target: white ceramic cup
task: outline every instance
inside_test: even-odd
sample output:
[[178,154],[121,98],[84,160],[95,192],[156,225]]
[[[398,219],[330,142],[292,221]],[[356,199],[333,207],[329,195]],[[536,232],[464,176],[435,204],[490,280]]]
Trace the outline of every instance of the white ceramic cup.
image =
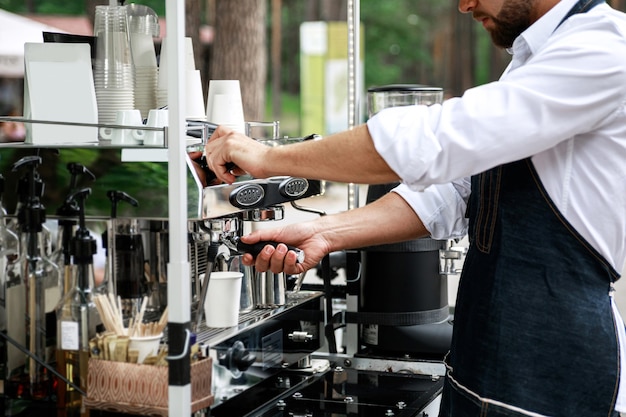
[[[144,146],[164,146],[164,135],[163,131],[134,130],[132,135],[138,140],[143,141]],[[167,109],[151,109],[148,114],[146,125],[148,127],[160,128],[168,126],[168,117],[169,113]]]
[[238,325],[240,304],[241,288],[243,273],[234,271],[215,271],[211,273],[204,307],[205,313],[205,318],[207,327],[216,328],[232,327]]
[[158,353],[160,344],[163,335],[162,333],[158,335],[148,336],[130,336],[128,349],[134,349],[138,351],[138,359],[137,363],[142,364],[147,357],[156,355]]
[[[136,145],[140,143],[135,136],[136,129],[128,128],[120,128],[102,127],[99,132],[102,139],[106,140],[110,140],[112,145]],[[122,126],[143,126],[140,112],[137,108],[131,110],[118,110],[116,113],[115,124]]]

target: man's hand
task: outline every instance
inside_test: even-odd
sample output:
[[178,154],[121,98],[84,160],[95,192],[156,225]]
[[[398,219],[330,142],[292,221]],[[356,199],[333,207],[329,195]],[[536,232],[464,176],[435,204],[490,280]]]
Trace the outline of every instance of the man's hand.
[[[329,244],[321,236],[316,229],[315,222],[305,222],[297,224],[293,224],[279,229],[261,229],[241,238],[242,242],[252,244],[262,241],[284,242],[275,246],[267,245],[255,258],[250,254],[245,254],[242,261],[247,265],[254,265],[257,271],[262,272],[269,270],[275,273],[284,272],[288,274],[298,274],[316,266],[329,251]],[[298,263],[296,252],[288,250],[287,244],[298,248],[305,253],[304,262]]]
[[256,178],[265,178],[267,170],[265,166],[266,155],[270,148],[242,134],[220,125],[215,131],[207,143],[205,147],[206,160],[209,168],[217,177],[221,181],[231,184],[235,181],[237,177],[247,173]]

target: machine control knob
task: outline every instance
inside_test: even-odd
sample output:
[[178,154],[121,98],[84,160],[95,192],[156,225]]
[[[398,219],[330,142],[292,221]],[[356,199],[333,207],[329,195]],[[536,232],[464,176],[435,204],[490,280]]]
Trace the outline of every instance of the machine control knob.
[[229,199],[231,204],[236,207],[243,208],[249,208],[257,205],[262,202],[265,196],[265,189],[259,184],[252,183],[250,184],[242,185],[231,192]]
[[304,331],[294,331],[293,333],[289,333],[288,335],[289,339],[295,342],[307,342],[313,340],[313,335],[310,334]]
[[288,198],[296,198],[301,196],[305,194],[309,187],[309,183],[307,179],[301,178],[286,178],[279,186],[279,191],[282,196]]
[[236,341],[231,348],[228,349],[226,353],[218,356],[218,363],[230,370],[233,376],[237,378],[251,366],[256,360],[256,356],[249,351],[241,341]]

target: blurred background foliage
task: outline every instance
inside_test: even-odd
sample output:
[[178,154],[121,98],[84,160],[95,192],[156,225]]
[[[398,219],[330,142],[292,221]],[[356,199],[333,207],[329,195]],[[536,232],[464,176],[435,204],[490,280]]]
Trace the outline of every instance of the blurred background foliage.
[[0,169],[5,179],[5,190],[2,196],[3,205],[9,214],[14,214],[18,196],[16,192],[18,180],[26,174],[25,170],[14,171],[13,166],[21,157],[36,154],[42,157],[42,164],[36,169],[46,186],[42,200],[48,217],[54,216],[59,208],[71,192],[70,187],[71,176],[67,167],[69,163],[80,163],[92,172],[96,178],[94,181],[89,175],[82,175],[77,178],[77,189],[88,187],[93,189],[85,204],[86,213],[90,216],[106,218],[110,216],[112,205],[106,194],[109,190],[124,191],[139,202],[138,209],[124,202],[117,203],[117,217],[135,217],[140,213],[142,217],[163,218],[167,212],[168,198],[167,163],[141,162],[121,163],[119,149],[83,149],[64,148],[56,150],[47,149],[1,148],[0,153]]

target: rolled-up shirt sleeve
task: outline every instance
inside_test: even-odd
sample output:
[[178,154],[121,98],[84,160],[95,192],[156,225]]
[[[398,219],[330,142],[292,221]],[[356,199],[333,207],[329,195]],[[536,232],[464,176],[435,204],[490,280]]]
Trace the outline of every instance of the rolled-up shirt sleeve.
[[433,239],[439,240],[461,238],[466,235],[468,227],[468,221],[465,215],[470,189],[470,181],[468,177],[445,184],[432,185],[421,191],[411,190],[406,184],[401,184],[392,190],[404,199],[411,207],[419,217]]
[[[467,232],[468,224],[465,214],[467,203],[471,189],[469,176],[437,184],[432,184],[433,177],[424,182],[426,169],[433,166],[442,149],[435,136],[435,126],[438,126],[441,113],[441,105],[427,106],[408,106],[385,109],[368,121],[368,128],[373,139],[377,150],[390,166],[402,179],[402,183],[392,191],[399,195],[412,207],[434,239],[462,238]],[[405,140],[398,138],[411,138]],[[432,185],[425,183],[430,181]]]

